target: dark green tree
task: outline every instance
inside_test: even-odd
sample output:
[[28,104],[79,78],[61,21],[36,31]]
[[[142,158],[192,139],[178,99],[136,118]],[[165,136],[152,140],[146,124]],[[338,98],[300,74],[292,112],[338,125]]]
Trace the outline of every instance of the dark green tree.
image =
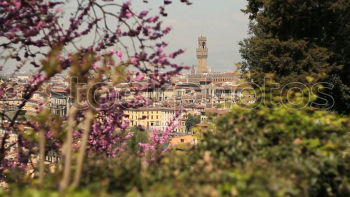
[[310,76],[316,80],[312,83],[319,82],[326,82],[329,84],[326,92],[334,98],[334,103],[329,96],[328,101],[323,103],[327,105],[340,113],[350,114],[350,1],[345,0],[248,0],[248,4],[244,12],[248,14],[251,20],[250,29],[251,37],[241,42],[241,53],[244,60],[243,64],[241,68],[243,72],[249,72],[248,78],[260,86],[263,84],[263,80],[266,73],[273,73],[276,81],[283,85],[292,82],[297,82],[308,83],[305,77]]
[[129,129],[129,132],[133,132],[134,134],[132,138],[128,141],[127,147],[128,151],[132,152],[133,153],[137,153],[139,150],[139,143],[148,143],[149,139],[149,135],[148,132],[135,126],[134,126]]
[[195,126],[200,123],[200,116],[195,116],[190,114],[187,119],[185,123],[186,129],[188,131],[189,131]]

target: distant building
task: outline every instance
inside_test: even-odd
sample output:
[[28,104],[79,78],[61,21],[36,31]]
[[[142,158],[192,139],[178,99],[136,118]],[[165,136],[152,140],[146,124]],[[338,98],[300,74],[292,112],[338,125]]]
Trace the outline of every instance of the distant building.
[[207,59],[208,55],[207,40],[207,38],[203,36],[200,36],[198,39],[198,47],[196,51],[197,55],[198,63],[198,68],[197,70],[199,74],[208,73]]
[[198,39],[198,46],[196,52],[198,63],[196,71],[194,65],[191,69],[191,73],[186,76],[185,81],[185,82],[194,83],[208,84],[209,83],[215,83],[230,82],[237,81],[241,76],[239,72],[230,72],[216,73],[212,73],[208,68],[207,61],[208,55],[207,38],[201,35]]
[[68,111],[70,103],[69,97],[67,92],[64,90],[54,90],[50,92],[49,103],[49,107],[53,114],[60,115],[58,116],[63,117],[67,116]]
[[187,77],[186,81],[190,83],[204,83],[206,84],[211,83],[215,83],[232,82],[237,81],[241,78],[241,74],[237,72],[226,72],[222,73],[210,73],[194,74],[187,75]]
[[[133,109],[129,109],[124,112],[127,116],[123,119],[129,121],[131,127],[132,126],[140,126],[144,128],[145,129],[151,129],[149,130],[156,129],[163,131],[166,127],[167,129],[167,124],[175,115],[177,111],[175,108],[153,107],[142,107],[144,108]],[[184,123],[180,123],[180,125],[173,131],[176,132],[185,132],[185,130]]]
[[195,137],[192,136],[194,135],[184,135],[182,136],[176,136],[171,138],[170,140],[170,144],[173,148],[174,147],[181,145],[193,145],[197,144],[197,140],[198,141]]

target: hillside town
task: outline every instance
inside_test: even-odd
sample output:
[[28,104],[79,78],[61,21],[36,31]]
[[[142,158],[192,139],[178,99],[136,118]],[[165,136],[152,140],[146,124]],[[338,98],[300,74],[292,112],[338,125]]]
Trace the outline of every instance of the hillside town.
[[161,1],[111,0],[0,0],[0,197],[112,197],[116,196],[137,197],[340,197],[350,197],[350,0],[236,0],[232,1],[194,0],[165,0]]
[[[208,124],[207,120],[209,115],[216,114],[224,114],[228,112],[231,105],[243,101],[249,103],[254,103],[254,96],[249,93],[249,86],[244,81],[239,72],[210,72],[207,65],[207,60],[209,52],[207,45],[207,38],[203,36],[198,37],[197,55],[198,65],[192,67],[188,74],[182,74],[172,78],[170,83],[162,87],[142,92],[142,97],[149,99],[153,102],[148,106],[135,109],[126,109],[125,112],[124,120],[129,122],[129,126],[143,129],[149,131],[156,129],[162,131],[166,128],[169,121],[181,110],[181,114],[178,120],[179,124],[171,134],[171,141],[173,145],[182,144],[196,144],[195,133],[192,126],[187,126],[189,121],[189,116],[196,117],[200,120],[195,126],[206,127]],[[37,112],[43,102],[52,114],[65,118],[74,101],[70,95],[70,80],[63,74],[59,74],[54,77],[38,91],[36,91],[30,99],[25,101],[19,116],[18,121],[25,120]],[[0,110],[5,114],[11,118],[16,114],[18,108],[24,101],[19,95],[24,91],[25,87],[31,81],[30,76],[25,74],[12,76],[2,76],[0,84],[7,84],[8,88],[4,98],[0,102]],[[114,87],[116,91],[121,91],[130,87],[128,83],[121,83]],[[10,141],[15,144],[17,139],[16,134],[11,132]],[[147,78],[139,81],[139,86],[143,83],[147,83]],[[5,119],[1,119],[6,124],[11,124]],[[12,151],[9,155],[15,154],[15,146]],[[0,134],[4,135],[5,131],[3,129]],[[12,87],[8,86],[12,83]]]

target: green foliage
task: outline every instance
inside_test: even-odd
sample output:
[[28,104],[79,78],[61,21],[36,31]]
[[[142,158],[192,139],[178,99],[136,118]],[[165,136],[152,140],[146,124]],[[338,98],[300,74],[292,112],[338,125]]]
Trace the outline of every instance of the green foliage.
[[[275,80],[282,84],[286,84],[290,82],[301,82],[308,84],[305,80],[306,76],[312,76],[318,82],[328,82],[335,87],[331,90],[325,91],[335,99],[333,109],[341,113],[350,114],[350,41],[350,13],[350,5],[349,1],[339,0],[316,0],[294,1],[266,0],[248,0],[248,5],[245,13],[249,14],[252,21],[250,27],[252,36],[241,43],[241,52],[242,56],[245,60],[241,68],[242,72],[251,72],[250,78],[260,86],[263,84],[263,78],[266,73],[274,73]],[[333,100],[329,99],[329,105],[333,104]]]
[[108,160],[96,156],[88,160],[84,168],[81,188],[96,194],[103,194],[137,196],[242,196],[267,197],[271,196],[282,197],[312,197],[321,196],[330,197],[350,195],[350,168],[348,164],[350,160],[350,150],[348,146],[350,119],[330,112],[317,110],[307,107],[297,110],[271,103],[269,107],[265,105],[258,105],[252,110],[234,107],[230,113],[215,120],[215,127],[204,133],[200,144],[185,152],[170,151],[156,161],[146,162],[136,154],[131,154],[126,152],[117,159]]
[[[3,197],[11,197],[9,196],[18,197],[16,196],[25,197],[58,197],[60,196],[59,192],[55,191],[45,190],[38,190],[34,188],[26,188],[28,189],[20,190],[15,190],[10,193],[8,193],[2,192],[0,189],[0,196]],[[97,195],[88,190],[82,190],[80,191],[70,191],[65,194],[66,197],[94,197]],[[106,193],[105,195],[99,195],[107,197],[108,196]]]
[[139,129],[139,128],[135,126],[131,128],[130,127],[129,132],[133,132],[134,135],[133,136],[129,141],[128,139],[127,149],[133,153],[137,153],[139,150],[139,143],[148,143],[149,141],[149,135],[147,131]]
[[347,164],[350,158],[348,145],[349,137],[349,119],[340,117],[334,114],[309,108],[298,110],[278,106],[270,107],[260,105],[254,110],[248,110],[236,108],[224,117],[217,120],[216,129],[205,134],[205,138],[199,146],[199,151],[203,154],[208,151],[215,160],[218,169],[232,169],[234,178],[231,187],[235,187],[239,196],[348,196],[350,192],[350,184],[348,176],[350,169]]
[[[229,113],[214,120],[215,127],[209,127],[208,131],[204,132],[201,142],[190,150],[182,151],[171,150],[155,160],[147,162],[133,151],[126,151],[116,159],[109,159],[96,155],[89,155],[83,170],[83,175],[80,188],[72,192],[71,196],[90,196],[94,194],[98,196],[222,196],[286,197],[323,197],[350,196],[350,169],[349,165],[350,159],[349,137],[350,119],[330,112],[318,110],[310,107],[305,107],[301,109],[292,109],[289,103],[280,106],[277,102],[272,102],[267,105],[255,105],[253,109],[246,109],[236,106]],[[20,189],[10,186],[10,192],[4,196],[29,196],[33,193],[37,196],[56,196],[57,192],[48,192],[55,189],[54,181],[44,189],[39,191],[27,187]],[[145,137],[143,131],[133,128],[134,138],[128,147],[133,147]]]
[[191,114],[189,114],[187,119],[185,123],[186,129],[186,131],[191,131],[191,129],[195,126],[200,123],[200,116],[196,116]]

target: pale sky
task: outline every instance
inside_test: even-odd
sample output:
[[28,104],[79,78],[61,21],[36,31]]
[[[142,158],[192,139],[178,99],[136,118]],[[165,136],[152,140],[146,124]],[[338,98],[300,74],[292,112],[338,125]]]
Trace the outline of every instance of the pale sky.
[[192,0],[193,5],[189,6],[182,5],[179,3],[174,3],[168,10],[169,16],[164,20],[174,28],[171,34],[168,36],[170,44],[172,48],[182,48],[186,50],[186,53],[178,58],[179,62],[189,65],[196,65],[196,56],[195,51],[197,43],[197,37],[202,34],[206,36],[208,40],[209,55],[208,60],[208,64],[212,69],[212,71],[228,71],[234,69],[233,65],[241,61],[241,57],[239,53],[239,47],[238,42],[248,37],[248,25],[249,23],[248,16],[242,13],[240,9],[244,9],[247,3],[246,0]]
[[[187,6],[178,0],[176,0],[166,9],[169,16],[163,19],[166,25],[173,28],[172,32],[165,39],[169,44],[169,50],[185,49],[185,53],[177,58],[176,62],[191,66],[197,65],[196,52],[197,39],[199,35],[203,35],[207,37],[208,41],[208,47],[209,51],[208,64],[212,71],[218,72],[225,71],[231,71],[235,69],[234,64],[241,61],[238,42],[248,37],[248,26],[249,22],[248,17],[240,11],[246,7],[246,0],[190,0],[194,3],[190,6]],[[158,11],[158,6],[164,0],[149,0],[150,4],[148,8],[152,6],[154,11]],[[133,0],[133,7],[139,10],[143,10],[144,4],[137,0]],[[13,67],[5,67],[2,72],[12,73]],[[22,70],[26,72],[32,69],[28,67]],[[10,60],[9,64],[13,64]]]

